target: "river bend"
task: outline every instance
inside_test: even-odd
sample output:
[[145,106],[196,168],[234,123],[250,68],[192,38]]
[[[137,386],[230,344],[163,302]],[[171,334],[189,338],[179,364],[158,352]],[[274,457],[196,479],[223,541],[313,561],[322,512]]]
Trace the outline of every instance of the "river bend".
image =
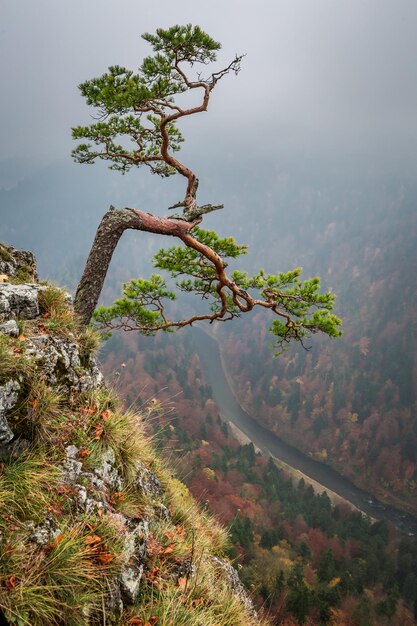
[[349,502],[370,516],[379,519],[384,519],[393,523],[399,531],[412,535],[417,534],[417,518],[392,506],[380,502],[377,498],[356,486],[348,479],[340,474],[334,469],[307,456],[297,449],[283,441],[276,435],[260,425],[257,421],[244,411],[236,399],[228,383],[227,377],[223,367],[218,344],[216,340],[200,329],[194,328],[192,332],[195,347],[205,372],[207,383],[211,386],[213,397],[224,417],[236,426],[267,456],[273,456],[306,475]]

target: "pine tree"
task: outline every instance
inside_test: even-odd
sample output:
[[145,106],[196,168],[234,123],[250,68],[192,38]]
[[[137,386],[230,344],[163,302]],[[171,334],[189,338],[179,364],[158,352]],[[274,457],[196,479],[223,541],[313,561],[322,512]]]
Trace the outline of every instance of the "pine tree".
[[[168,208],[183,211],[169,217],[153,215],[135,208],[108,209],[100,224],[76,293],[75,308],[84,324],[88,324],[93,316],[96,325],[105,331],[121,328],[151,335],[159,330],[172,331],[202,320],[227,321],[260,307],[270,310],[274,317],[270,330],[276,338],[279,351],[293,340],[301,343],[312,334],[320,331],[331,337],[340,336],[340,320],[332,312],[335,296],[331,292],[319,293],[320,283],[318,277],[300,281],[300,267],[286,273],[268,274],[262,269],[253,276],[236,270],[229,275],[226,271],[229,261],[247,252],[246,246],[237,244],[232,237],[220,238],[215,232],[199,229],[204,214],[223,208],[221,204],[197,205],[198,178],[195,173],[175,156],[184,140],[177,124],[183,118],[207,111],[214,87],[228,74],[239,72],[243,55],[237,56],[221,69],[209,73],[207,67],[215,61],[221,46],[198,26],[187,25],[157,30],[155,34],[145,33],[143,37],[153,49],[153,55],[146,57],[137,72],[115,65],[100,77],[85,81],[79,87],[89,106],[94,107],[96,120],[93,124],[73,128],[73,138],[80,142],[72,153],[78,163],[91,164],[98,160],[109,161],[111,169],[125,173],[133,168],[145,166],[153,173],[163,177],[179,174],[186,182],[184,199]],[[178,292],[195,293],[209,304],[208,311],[178,320],[170,320],[166,305],[177,297],[161,274],[154,274],[148,279],[133,279],[123,286],[123,296],[107,308],[99,307],[94,314],[113,252],[121,236],[128,229],[150,232],[177,238],[183,245],[160,250],[154,258],[154,266],[172,277]],[[200,94],[200,101],[192,106],[184,105],[184,94]]]

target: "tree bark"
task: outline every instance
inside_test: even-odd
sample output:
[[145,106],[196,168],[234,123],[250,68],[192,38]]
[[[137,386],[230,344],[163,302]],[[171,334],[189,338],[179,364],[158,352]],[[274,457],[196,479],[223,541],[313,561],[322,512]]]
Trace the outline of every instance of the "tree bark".
[[158,217],[140,210],[130,208],[116,209],[111,206],[102,219],[99,226],[86,263],[84,271],[76,291],[74,306],[83,326],[87,326],[97,305],[112,257],[114,251],[124,231],[128,229],[132,229],[166,235],[180,237],[189,232],[197,224],[175,219]]

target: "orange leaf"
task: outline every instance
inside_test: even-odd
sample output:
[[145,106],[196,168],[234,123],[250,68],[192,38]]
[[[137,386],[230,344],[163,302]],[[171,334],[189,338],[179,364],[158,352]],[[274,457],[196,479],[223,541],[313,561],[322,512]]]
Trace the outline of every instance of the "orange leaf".
[[144,626],[144,623],[142,619],[138,617],[132,617],[128,622],[128,626]]
[[84,542],[85,545],[97,545],[97,544],[101,543],[102,539],[97,535],[91,535],[87,537]]
[[97,515],[101,518],[103,514],[103,510],[102,508],[98,508],[97,511]]
[[182,524],[178,524],[176,527],[176,534],[177,536],[181,536],[185,535],[185,529],[183,525]]
[[94,440],[98,440],[103,433],[104,432],[103,427],[97,424],[94,424],[92,427],[96,432],[95,436],[93,438]]
[[110,563],[114,558],[114,554],[104,552],[97,555],[97,559],[103,564],[105,564]]
[[179,586],[181,590],[185,590],[187,583],[187,578],[185,577],[180,577],[178,580],[178,586]]
[[148,580],[153,581],[157,577],[160,572],[160,569],[156,566],[154,566],[148,573],[147,571],[146,577]]
[[26,340],[26,337],[22,334],[21,333],[18,337],[18,339],[21,343],[22,342]]
[[171,540],[174,539],[175,535],[176,534],[172,531],[166,531],[164,534],[165,537]]
[[79,450],[78,455],[82,458],[84,458],[90,455],[91,454],[91,450],[87,449],[89,448],[81,447]]
[[169,545],[168,547],[163,550],[163,554],[169,554],[173,553],[173,549],[172,545]]
[[32,409],[35,410],[37,406],[37,402],[38,402],[36,398],[35,398],[32,403]]
[[114,492],[110,495],[109,500],[109,502],[113,505],[124,500],[125,500],[125,494],[122,492]]
[[96,409],[92,408],[82,408],[81,407],[80,412],[90,415],[92,415],[96,413]]
[[15,589],[16,585],[16,579],[14,575],[12,575],[5,581],[6,587],[10,590]]
[[64,536],[61,532],[55,539],[52,545],[53,548],[56,548],[61,542],[64,538]]
[[109,410],[107,410],[103,412],[102,411],[101,416],[104,422],[107,422],[110,418],[112,416],[112,412]]

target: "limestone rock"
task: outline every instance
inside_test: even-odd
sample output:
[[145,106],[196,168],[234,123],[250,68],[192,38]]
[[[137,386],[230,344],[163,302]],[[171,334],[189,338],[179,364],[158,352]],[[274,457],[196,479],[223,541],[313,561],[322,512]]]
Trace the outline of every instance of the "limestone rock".
[[17,324],[15,320],[9,320],[0,324],[0,333],[13,337],[17,337],[19,334],[19,329]]
[[39,291],[44,290],[44,286],[28,284],[18,284],[0,283],[0,322],[12,319],[31,319],[36,318],[39,314],[39,304],[38,297]]
[[115,456],[113,451],[109,448],[104,452],[102,457],[100,466],[94,469],[94,473],[107,487],[115,491],[118,491],[122,489],[122,480],[118,472],[115,467]]
[[60,530],[52,518],[48,518],[41,524],[35,526],[33,523],[33,529],[31,535],[29,536],[29,540],[39,545],[44,546],[48,544],[53,542],[58,536],[60,534]]
[[0,444],[0,461],[15,459],[22,455],[25,450],[27,450],[30,445],[29,441],[23,438],[13,440],[7,444]]
[[71,483],[75,483],[78,479],[82,471],[82,462],[76,459],[78,452],[78,447],[70,445],[66,449],[66,454],[67,458],[62,465],[63,478],[65,482]]
[[218,565],[225,575],[230,589],[238,596],[248,611],[255,615],[256,613],[253,603],[243,585],[235,568],[228,562],[212,555],[211,560]]
[[137,487],[141,489],[145,494],[150,496],[154,498],[161,498],[163,494],[162,486],[159,480],[154,473],[147,468],[140,462],[138,462],[137,467],[137,474],[136,483]]
[[4,274],[10,277],[20,278],[22,281],[29,282],[34,282],[38,281],[36,262],[34,255],[28,251],[20,251],[11,246],[7,246],[0,244],[0,274]]
[[134,525],[131,531],[127,536],[125,542],[126,557],[124,566],[120,576],[120,585],[122,597],[127,604],[134,604],[137,598],[139,592],[140,584],[144,568],[144,560],[146,553],[147,540],[149,533],[149,523],[145,520],[141,520],[138,524]]
[[9,381],[0,387],[0,444],[7,444],[13,439],[14,435],[7,421],[6,414],[17,402],[20,386],[17,381]]
[[125,567],[122,572],[120,578],[120,586],[122,597],[127,604],[134,604],[138,595],[140,586],[140,582],[143,572],[144,567],[142,563],[138,565],[130,565]]
[[60,385],[64,390],[82,392],[99,387],[103,384],[103,376],[94,359],[90,359],[90,367],[82,368],[78,347],[75,341],[67,338],[48,335],[41,335],[27,339],[25,355],[33,357],[51,385]]

